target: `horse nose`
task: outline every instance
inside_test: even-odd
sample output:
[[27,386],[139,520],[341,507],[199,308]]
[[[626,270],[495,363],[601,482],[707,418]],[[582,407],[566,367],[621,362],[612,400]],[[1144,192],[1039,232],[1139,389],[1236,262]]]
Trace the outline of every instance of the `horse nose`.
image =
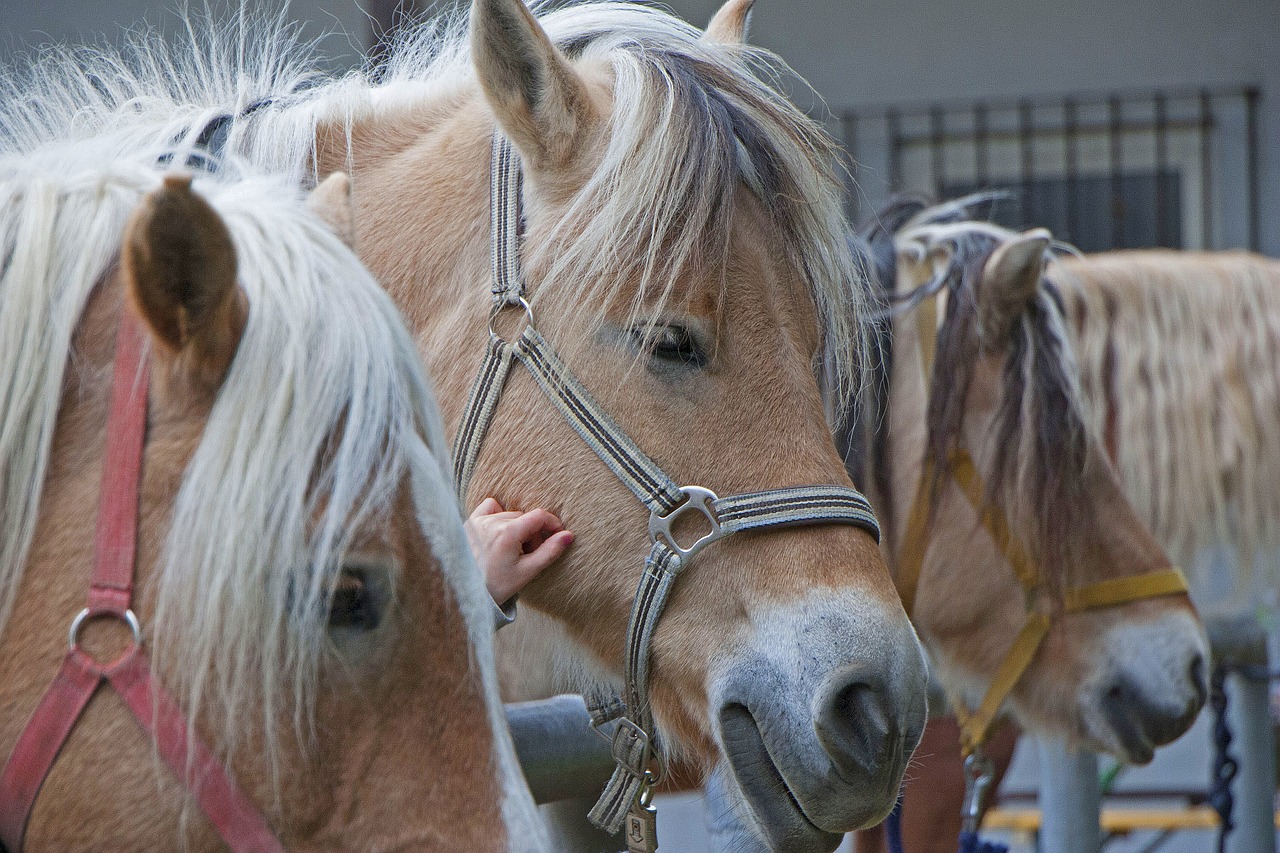
[[1191,725],[1203,704],[1203,681],[1195,679],[1195,665],[1193,661],[1191,670],[1192,680],[1197,686],[1189,700],[1175,704],[1156,702],[1138,683],[1127,677],[1118,677],[1107,689],[1103,698],[1103,708],[1117,731],[1130,747],[1137,747],[1133,753],[1149,758],[1152,748],[1166,744],[1177,738]]
[[864,666],[850,666],[830,674],[820,686],[814,700],[814,725],[818,739],[835,767],[846,779],[872,777],[895,765],[894,755],[910,750],[918,740],[923,726],[926,710],[923,697],[890,688],[883,675]]

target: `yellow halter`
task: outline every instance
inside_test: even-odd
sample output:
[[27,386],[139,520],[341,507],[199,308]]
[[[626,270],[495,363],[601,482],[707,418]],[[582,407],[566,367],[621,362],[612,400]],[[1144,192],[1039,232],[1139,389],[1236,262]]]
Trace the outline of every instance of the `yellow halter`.
[[[984,744],[1001,705],[1027,669],[1051,627],[1055,614],[1041,610],[1043,578],[1037,562],[1011,531],[1004,513],[985,501],[985,486],[969,452],[959,447],[951,453],[949,460],[953,479],[981,519],[981,523],[1012,568],[1025,593],[1028,611],[1023,625],[976,710],[970,710],[959,696],[947,695],[960,727],[961,748],[966,759]],[[1171,568],[1132,576],[1102,580],[1065,591],[1060,612],[1067,614],[1125,604],[1143,599],[1188,592],[1185,578],[1179,569]],[[929,546],[928,523],[932,513],[931,490],[935,467],[927,455],[908,517],[897,576],[900,596],[908,616],[912,613],[923,562]],[[931,296],[919,303],[920,346],[926,384],[932,376],[937,336],[937,296]]]

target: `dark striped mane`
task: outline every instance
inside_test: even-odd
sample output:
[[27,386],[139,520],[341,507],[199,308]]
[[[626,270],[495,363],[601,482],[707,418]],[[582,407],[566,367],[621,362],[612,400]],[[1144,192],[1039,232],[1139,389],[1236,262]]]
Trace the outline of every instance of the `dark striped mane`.
[[[1060,591],[1066,583],[1065,567],[1073,563],[1075,534],[1090,511],[1081,480],[1087,457],[1087,433],[1080,409],[1074,360],[1063,326],[1063,302],[1058,288],[1047,277],[1015,327],[1004,362],[1002,399],[989,440],[995,449],[991,470],[987,471],[987,501],[1004,509],[1014,529],[1040,564],[1050,587]],[[986,263],[997,248],[1014,235],[984,222],[944,232],[935,243],[948,249],[950,261],[934,280],[905,293],[897,292],[895,237],[918,226],[968,221],[966,205],[953,203],[926,210],[918,199],[894,201],[864,233],[875,271],[873,301],[881,310],[874,336],[874,372],[866,409],[851,416],[850,468],[857,482],[866,482],[880,495],[881,522],[889,529],[895,520],[886,511],[891,502],[889,411],[889,379],[893,358],[890,328],[894,307],[933,290],[947,293],[945,316],[938,333],[934,375],[930,378],[927,414],[927,451],[934,465],[935,479],[929,486],[935,496],[951,474],[951,452],[958,447],[980,349],[977,324],[978,295]]]

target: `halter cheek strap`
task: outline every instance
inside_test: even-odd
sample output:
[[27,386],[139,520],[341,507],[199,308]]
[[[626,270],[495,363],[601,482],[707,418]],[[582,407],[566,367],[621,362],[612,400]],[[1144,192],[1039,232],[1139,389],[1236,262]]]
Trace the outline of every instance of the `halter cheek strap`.
[[[650,553],[646,559],[629,619],[624,666],[625,696],[592,708],[594,725],[617,719],[611,749],[618,766],[589,818],[599,826],[615,834],[626,819],[631,850],[657,849],[652,839],[653,813],[646,799],[663,774],[661,749],[648,698],[651,646],[658,622],[677,577],[699,551],[714,541],[739,531],[813,524],[849,524],[860,528],[879,540],[879,529],[867,500],[853,487],[831,485],[782,488],[723,498],[703,487],[679,485],[601,408],[534,325],[519,264],[521,216],[521,173],[518,155],[500,133],[494,139],[491,178],[493,317],[508,308],[522,307],[527,321],[523,332],[513,343],[500,338],[493,329],[454,444],[455,487],[464,501],[480,449],[512,364],[518,362],[530,372],[545,395],[597,456],[650,511]],[[676,518],[690,512],[702,515],[711,531],[687,547],[678,544],[671,530]],[[649,768],[656,761],[657,774]]]
[[[174,698],[153,679],[138,620],[131,608],[137,544],[139,489],[145,432],[149,375],[144,335],[131,308],[125,307],[118,332],[90,589],[86,606],[73,620],[69,634],[69,648],[61,668],[24,729],[0,776],[0,840],[11,853],[21,853],[27,823],[38,793],[60,751],[93,695],[103,683],[109,683],[156,745],[160,756],[179,779],[185,780],[196,801],[227,846],[238,853],[284,853],[263,818],[212,753],[200,740],[191,738],[188,721]],[[99,617],[124,621],[132,635],[128,649],[112,663],[101,664],[82,650],[77,639],[84,622]]]
[[[1004,701],[1030,665],[1057,615],[1123,605],[1134,601],[1188,592],[1184,575],[1176,568],[1098,581],[1067,590],[1057,611],[1044,612],[1043,574],[1035,559],[1010,529],[1005,513],[987,501],[984,483],[969,452],[957,446],[949,457],[951,476],[980,519],[981,524],[1005,558],[1024,591],[1028,609],[1024,623],[997,670],[977,709],[970,710],[958,695],[947,696],[960,726],[961,749],[966,759],[980,750]],[[905,529],[897,575],[899,593],[907,613],[912,615],[922,566],[929,546],[929,524],[933,510],[932,497],[935,469],[931,458],[926,455]],[[921,301],[916,319],[920,328],[921,356],[926,384],[933,375],[937,327],[936,295]]]

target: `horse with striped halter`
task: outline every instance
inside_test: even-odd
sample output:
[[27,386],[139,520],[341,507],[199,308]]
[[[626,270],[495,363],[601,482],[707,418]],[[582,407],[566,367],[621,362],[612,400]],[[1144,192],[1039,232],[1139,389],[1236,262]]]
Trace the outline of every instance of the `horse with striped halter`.
[[161,175],[166,146],[139,147],[124,134],[78,139],[79,69],[34,68],[29,98],[4,98],[0,122],[0,523],[0,839],[7,850],[169,849],[258,851],[324,849],[542,850],[541,829],[502,720],[492,655],[490,604],[466,546],[448,477],[448,447],[411,339],[393,304],[325,221],[350,232],[350,200],[345,176],[336,176],[304,200],[297,187],[224,159],[216,176]]

